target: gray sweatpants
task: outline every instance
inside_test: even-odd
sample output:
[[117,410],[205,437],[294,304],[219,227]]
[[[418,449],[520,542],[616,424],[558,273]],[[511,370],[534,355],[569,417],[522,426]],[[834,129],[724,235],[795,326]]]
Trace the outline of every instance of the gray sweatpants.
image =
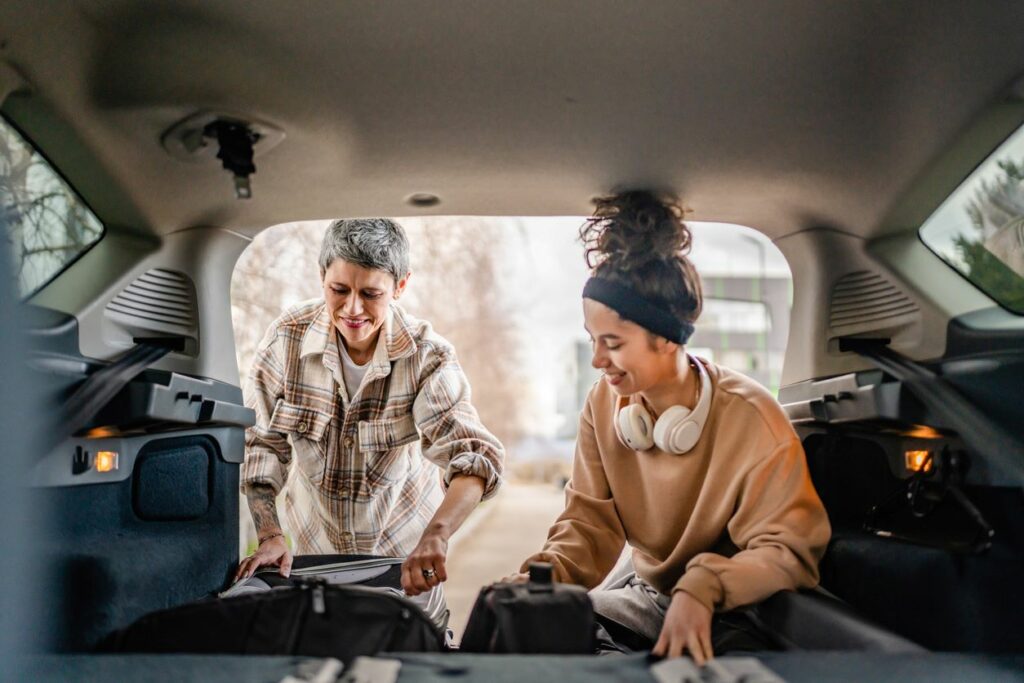
[[[635,649],[649,649],[657,641],[664,623],[665,615],[671,603],[671,597],[660,593],[632,571],[604,586],[589,593],[599,622],[605,628],[604,635],[599,634],[599,641],[607,638],[610,642],[599,642],[601,651],[629,651]],[[715,614],[712,621],[712,646],[716,655],[735,652],[779,649],[774,637],[764,631],[751,619],[750,608]],[[640,637],[622,638],[622,628]]]
[[653,642],[658,639],[671,598],[659,592],[633,572],[603,588],[591,591],[590,595],[596,614],[627,628]]

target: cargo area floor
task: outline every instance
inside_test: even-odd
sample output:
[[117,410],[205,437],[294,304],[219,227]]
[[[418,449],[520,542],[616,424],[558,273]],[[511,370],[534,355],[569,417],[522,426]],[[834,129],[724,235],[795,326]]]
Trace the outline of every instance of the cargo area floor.
[[[289,674],[294,675],[315,670],[315,659],[298,657],[202,655],[37,655],[21,661],[15,680],[43,683],[51,681],[78,681],[84,683],[165,683],[185,681],[276,683]],[[759,653],[757,659],[788,683],[861,683],[865,681],[911,683],[918,681],[932,683],[975,681],[996,683],[1024,681],[1024,655],[996,656],[949,653],[931,653],[918,655],[845,652]],[[402,660],[399,683],[443,683],[485,681],[492,683],[511,683],[553,681],[558,683],[633,682],[652,682],[644,655],[613,656],[486,655],[453,653],[380,655]]]

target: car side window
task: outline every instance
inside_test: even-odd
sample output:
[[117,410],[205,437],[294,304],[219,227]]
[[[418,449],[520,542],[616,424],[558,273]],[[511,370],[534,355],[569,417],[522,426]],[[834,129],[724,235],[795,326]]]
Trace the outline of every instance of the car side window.
[[920,237],[928,247],[999,304],[1014,313],[1024,315],[1024,126],[1018,130],[975,170],[921,227]]
[[13,263],[13,268],[20,297],[25,299],[35,293],[102,237],[105,227],[38,151],[7,121],[0,117],[0,212]]

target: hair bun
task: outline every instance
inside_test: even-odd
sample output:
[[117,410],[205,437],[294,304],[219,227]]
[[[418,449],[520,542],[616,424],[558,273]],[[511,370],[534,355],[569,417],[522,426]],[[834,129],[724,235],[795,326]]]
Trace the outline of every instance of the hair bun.
[[673,260],[688,253],[691,243],[691,235],[683,220],[683,210],[676,198],[647,191],[628,191],[614,195],[595,199],[595,212],[582,228],[580,236],[585,246],[585,257],[589,267],[608,262],[618,270],[628,271],[640,268],[652,262]]

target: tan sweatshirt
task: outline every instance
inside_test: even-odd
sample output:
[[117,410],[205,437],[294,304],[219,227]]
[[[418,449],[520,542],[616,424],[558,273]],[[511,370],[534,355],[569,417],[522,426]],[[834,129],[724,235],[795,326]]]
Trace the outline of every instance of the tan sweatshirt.
[[552,527],[543,550],[523,563],[523,572],[532,560],[552,562],[557,580],[593,588],[600,583],[614,566],[626,542],[633,548],[633,563],[638,575],[666,595],[682,589],[712,609],[726,610],[760,601],[778,591],[816,586],[818,579],[818,564],[831,534],[828,518],[810,480],[802,446],[781,407],[761,385],[739,373],[705,362],[714,390],[708,421],[695,448],[681,456],[656,449],[640,453],[620,443],[612,423],[620,400],[603,379],[592,388],[582,412],[571,481],[566,488],[566,508]]

